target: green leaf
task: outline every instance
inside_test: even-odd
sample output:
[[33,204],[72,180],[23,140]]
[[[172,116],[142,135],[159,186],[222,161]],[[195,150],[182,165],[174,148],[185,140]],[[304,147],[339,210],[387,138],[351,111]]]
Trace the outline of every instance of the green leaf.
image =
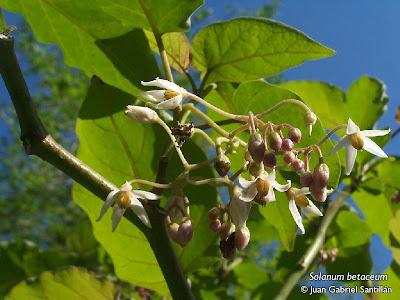
[[368,225],[357,215],[346,210],[341,210],[336,219],[336,224],[338,227],[339,232],[333,237],[338,241],[338,246],[342,248],[349,248],[359,246],[365,244],[369,239],[372,234],[372,232]]
[[[106,82],[125,91],[136,95],[142,91],[140,80],[151,80],[159,75],[158,67],[148,45],[147,40],[142,29],[136,29],[132,26],[128,27],[121,25],[121,21],[110,15],[112,8],[118,6],[107,1],[97,1],[95,6],[85,1],[71,1],[67,0],[55,1],[34,0],[30,1],[16,0],[0,0],[0,5],[10,11],[24,15],[32,28],[36,38],[41,42],[50,44],[55,43],[60,47],[64,55],[65,63],[82,70],[90,77],[96,75]],[[128,8],[123,6],[119,11],[120,15],[126,14],[123,9]],[[137,5],[136,1],[124,1]]]
[[205,73],[207,83],[223,81],[234,82],[242,82],[246,80],[256,79],[273,75],[291,67],[298,65],[309,59],[317,59],[333,55],[334,51],[314,41],[300,31],[278,22],[272,20],[260,18],[238,18],[229,21],[211,24],[200,31],[194,38],[191,51],[194,67]]
[[386,87],[383,82],[377,79],[366,76],[363,76],[355,82],[354,81],[346,93],[346,103],[345,108],[348,116],[359,126],[361,130],[371,129],[381,116],[385,110],[385,106],[389,99],[386,94]]
[[388,225],[389,221],[393,216],[391,204],[382,193],[377,194],[373,194],[364,189],[359,188],[351,195],[365,216],[365,220],[371,230],[375,233],[379,234],[384,244],[389,247],[390,246]]
[[[162,36],[163,43],[167,54],[170,65],[172,67],[184,75],[188,69],[190,65],[190,56],[189,58],[190,50],[190,44],[188,39],[184,33],[174,32],[170,32],[172,33],[167,33]],[[156,40],[153,33],[149,31],[145,30],[144,32],[149,42],[151,49],[159,54],[159,51]]]
[[345,113],[345,94],[341,89],[328,83],[313,81],[288,81],[278,85],[290,90],[299,95],[317,115],[326,129],[332,129],[336,126],[342,124],[347,124],[347,117]]
[[[124,115],[125,106],[135,101],[134,97],[102,82],[98,79],[94,78],[80,112],[76,130],[80,143],[78,158],[117,186],[121,186],[125,181],[135,178],[154,180],[158,162],[156,158],[160,156],[162,150],[160,146],[167,140],[167,135],[157,126],[145,125],[134,122]],[[110,209],[100,222],[96,221],[103,203],[102,201],[79,185],[75,184],[73,190],[74,201],[86,212],[92,223],[94,236],[111,256],[117,276],[122,280],[157,291],[161,294],[168,294],[168,289],[155,257],[145,236],[141,231],[123,217],[116,231],[111,233],[111,213]]]
[[0,6],[0,31],[4,31],[6,28],[7,27],[5,22],[3,12]]
[[400,242],[400,211],[398,211],[395,216],[395,217],[392,218],[389,223],[389,228],[394,237]]
[[267,281],[268,279],[266,270],[262,269],[252,262],[247,261],[247,262],[242,263],[237,266],[233,269],[235,274],[237,278],[238,283],[246,289],[251,290],[255,290],[259,286]]
[[393,212],[400,209],[400,203],[395,201],[394,200],[396,194],[399,189],[400,185],[400,157],[391,157],[382,160],[377,168],[378,172],[377,179],[382,182],[385,196],[392,204]]
[[[269,283],[263,285],[256,290],[254,292],[254,296],[253,294],[252,299],[256,300],[271,299],[275,297],[273,296],[277,296],[282,287],[282,283],[272,282],[267,282]],[[302,293],[299,286],[296,285],[293,289],[290,294],[287,298],[288,300],[309,299],[320,299],[320,300],[324,299],[329,299],[326,295],[322,294],[314,294],[310,295],[309,293]]]
[[5,298],[6,300],[19,299],[58,299],[62,300],[73,299],[114,299],[120,294],[120,289],[110,281],[107,279],[100,279],[96,278],[95,274],[89,272],[82,268],[71,267],[53,272],[43,272],[38,279],[32,283],[33,282],[23,282],[15,286]]
[[380,285],[387,285],[387,286],[392,288],[392,293],[389,293],[385,294],[385,299],[391,299],[395,300],[399,299],[400,295],[400,265],[395,263],[397,262],[393,262],[390,267],[386,270],[385,274],[389,277],[387,281],[382,281],[381,280]]

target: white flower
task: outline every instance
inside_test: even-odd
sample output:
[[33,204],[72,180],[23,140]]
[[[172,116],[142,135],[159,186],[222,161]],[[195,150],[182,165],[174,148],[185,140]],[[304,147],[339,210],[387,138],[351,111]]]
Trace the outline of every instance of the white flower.
[[155,80],[147,82],[141,82],[142,85],[147,86],[154,86],[164,89],[162,90],[153,90],[141,93],[139,96],[152,101],[159,102],[155,107],[157,109],[173,109],[181,105],[182,101],[187,97],[187,91],[174,83],[167,80],[159,79],[158,76]]
[[147,214],[142,204],[137,198],[152,200],[157,200],[162,197],[149,192],[138,190],[133,191],[131,186],[127,181],[120,189],[116,190],[110,192],[107,197],[101,210],[100,215],[97,221],[101,221],[100,220],[106,212],[109,207],[116,203],[113,208],[112,221],[112,230],[115,230],[122,217],[124,213],[127,208],[131,208],[132,210],[139,218],[145,225],[151,228],[151,225]]
[[128,105],[125,110],[125,114],[133,120],[137,122],[144,123],[152,123],[156,121],[158,117],[157,113],[151,109],[147,107],[136,106],[132,105]]
[[295,189],[297,188],[292,188],[287,192],[287,196],[289,199],[289,209],[296,223],[300,229],[303,235],[306,232],[302,223],[302,218],[298,210],[296,205],[300,206],[304,210],[309,213],[314,214],[318,216],[324,216],[321,212],[313,203],[313,202],[306,197],[305,194],[309,194],[309,188]]
[[264,170],[264,174],[258,177],[254,181],[249,181],[245,180],[241,175],[239,178],[239,183],[248,190],[239,197],[242,201],[249,202],[255,198],[258,193],[260,197],[265,197],[266,202],[276,201],[273,188],[281,192],[285,192],[289,189],[291,185],[290,179],[286,185],[282,185],[276,182],[275,177],[276,179],[275,169],[269,175]]
[[232,218],[232,222],[235,224],[236,228],[242,228],[246,227],[246,224],[252,204],[250,202],[246,202],[242,201],[241,200],[240,198],[243,192],[239,187],[235,187],[232,194],[232,198],[230,202],[230,207],[229,205],[230,213]]
[[390,129],[384,130],[368,130],[360,131],[360,129],[349,117],[346,133],[346,135],[340,139],[329,154],[329,156],[335,153],[342,147],[347,146],[346,153],[346,175],[350,174],[354,165],[357,153],[357,150],[361,150],[364,149],[369,152],[375,155],[380,157],[387,158],[387,156],[381,148],[374,142],[370,139],[368,137],[382,136],[388,134],[390,131]]

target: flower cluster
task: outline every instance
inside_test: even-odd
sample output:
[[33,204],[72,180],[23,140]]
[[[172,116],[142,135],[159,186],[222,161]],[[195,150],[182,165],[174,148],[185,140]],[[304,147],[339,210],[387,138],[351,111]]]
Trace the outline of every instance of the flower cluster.
[[[329,155],[336,153],[342,147],[346,147],[346,175],[350,174],[354,166],[357,152],[363,149],[380,157],[387,157],[381,148],[368,137],[387,135],[391,130],[362,130],[350,118],[347,125],[339,125],[318,143],[307,147],[295,148],[302,140],[302,130],[287,123],[275,124],[271,121],[264,122],[260,119],[286,103],[300,105],[306,112],[304,116],[304,122],[310,136],[318,117],[300,100],[288,99],[262,113],[255,115],[251,112],[247,115],[234,115],[215,107],[201,98],[166,80],[157,78],[152,81],[141,83],[145,86],[154,86],[162,89],[143,92],[138,96],[147,101],[148,107],[128,105],[125,114],[138,123],[159,123],[168,134],[185,170],[171,183],[162,184],[138,179],[132,180],[109,194],[100,213],[99,220],[113,204],[112,225],[113,231],[127,208],[131,208],[143,223],[152,227],[142,203],[149,200],[157,200],[161,197],[152,193],[139,190],[132,191],[131,184],[140,183],[163,189],[173,189],[165,208],[167,214],[166,221],[171,239],[184,247],[191,241],[194,233],[194,225],[190,217],[189,200],[183,191],[186,184],[198,185],[207,184],[227,186],[230,194],[230,202],[224,206],[219,205],[209,210],[209,229],[219,233],[221,252],[226,259],[233,260],[237,250],[241,251],[248,246],[250,239],[250,232],[246,224],[252,205],[265,205],[276,200],[276,192],[285,193],[288,200],[287,207],[300,230],[304,235],[305,231],[301,213],[323,216],[322,212],[306,195],[310,194],[315,201],[324,202],[333,190],[329,189],[330,169],[324,161],[320,146],[337,130],[346,128],[346,133],[333,148]],[[195,164],[188,163],[181,148],[185,141],[196,134],[201,135],[211,147],[215,149],[215,157],[206,161]],[[187,98],[199,103],[229,119],[247,123],[228,133],[224,130],[199,109],[191,104],[184,105],[183,101]],[[176,120],[177,127],[169,126],[160,118],[155,109],[171,110],[177,108],[185,110],[184,118]],[[190,171],[213,164],[220,177],[195,180],[190,177]],[[205,132],[196,126],[194,122],[185,123],[187,116],[191,113],[195,114],[220,135],[214,140]],[[237,154],[237,147],[244,147],[243,167],[231,175],[231,163],[228,156]],[[283,179],[279,170],[290,169],[298,174],[301,187],[293,186],[291,181]],[[236,134],[249,129],[250,137],[247,142],[240,139]],[[317,155],[318,162],[311,167],[311,155]],[[336,253],[331,251],[328,256],[334,259]]]

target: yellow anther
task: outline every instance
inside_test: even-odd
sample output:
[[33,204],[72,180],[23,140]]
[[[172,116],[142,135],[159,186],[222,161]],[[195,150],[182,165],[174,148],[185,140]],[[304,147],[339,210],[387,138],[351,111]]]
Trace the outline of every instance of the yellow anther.
[[358,132],[351,135],[350,136],[350,140],[351,144],[355,149],[359,150],[363,149],[364,143],[363,139],[362,138],[360,133]]
[[167,89],[164,94],[165,100],[168,100],[173,98],[179,95],[179,93],[171,90]]
[[295,201],[296,205],[300,206],[301,207],[305,207],[309,205],[309,201],[307,197],[303,194],[301,194],[296,196],[295,197]]
[[116,202],[119,207],[123,209],[126,209],[130,207],[131,203],[130,197],[129,196],[129,192],[125,191],[120,191],[118,194]]
[[269,191],[270,185],[268,181],[265,181],[260,178],[258,178],[256,182],[256,186],[258,193],[259,197],[263,197],[267,195]]

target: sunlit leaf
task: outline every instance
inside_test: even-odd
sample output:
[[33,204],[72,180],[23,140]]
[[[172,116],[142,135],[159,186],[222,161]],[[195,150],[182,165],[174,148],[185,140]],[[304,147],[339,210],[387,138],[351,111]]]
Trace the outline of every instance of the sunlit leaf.
[[380,284],[383,285],[387,285],[387,286],[392,288],[392,293],[389,293],[385,294],[385,299],[391,299],[395,300],[399,298],[400,296],[400,265],[395,262],[393,262],[386,271],[385,273],[388,277],[388,281],[381,281]]
[[0,9],[0,30],[3,31],[6,29],[6,24],[4,18],[3,12],[1,8]]
[[62,300],[77,299],[115,299],[120,292],[120,288],[107,279],[103,278],[103,279],[96,278],[95,274],[89,272],[82,268],[70,267],[53,272],[43,272],[35,282],[23,282],[15,286],[6,297],[7,300],[18,299],[58,299]]
[[208,83],[222,81],[237,82],[271,76],[284,70],[302,63],[307,60],[328,57],[336,52],[314,41],[300,31],[278,22],[261,18],[238,18],[229,21],[211,24],[203,29],[195,36],[191,50],[193,59],[192,63],[195,68],[205,72]]

